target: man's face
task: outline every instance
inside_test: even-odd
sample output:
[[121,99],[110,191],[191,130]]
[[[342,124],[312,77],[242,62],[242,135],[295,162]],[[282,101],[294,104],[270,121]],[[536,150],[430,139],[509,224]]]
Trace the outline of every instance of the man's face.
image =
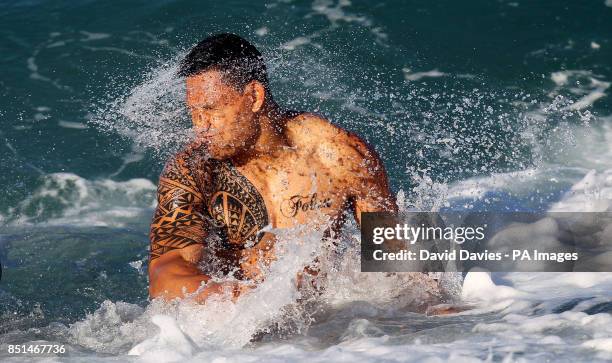
[[231,86],[225,82],[220,71],[211,70],[186,78],[186,101],[191,113],[194,130],[197,140],[202,142],[206,145],[211,157],[218,159],[227,159],[251,147],[256,140],[259,130],[254,118],[251,98]]

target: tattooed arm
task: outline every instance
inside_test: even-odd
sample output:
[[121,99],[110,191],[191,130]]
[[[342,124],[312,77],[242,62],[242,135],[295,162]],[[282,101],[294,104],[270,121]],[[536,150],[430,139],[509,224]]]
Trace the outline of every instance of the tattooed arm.
[[[218,283],[208,282],[210,277],[204,274],[198,269],[197,264],[202,256],[205,239],[208,233],[206,223],[201,213],[204,208],[204,199],[189,165],[190,154],[184,152],[179,154],[166,165],[160,177],[157,195],[158,204],[151,226],[150,237],[149,292],[151,298],[162,297],[166,299],[182,298],[200,289],[199,293],[194,297],[196,301],[203,302],[212,294],[222,293],[226,287],[236,290],[234,285],[226,286]],[[205,282],[207,287],[199,289]]]

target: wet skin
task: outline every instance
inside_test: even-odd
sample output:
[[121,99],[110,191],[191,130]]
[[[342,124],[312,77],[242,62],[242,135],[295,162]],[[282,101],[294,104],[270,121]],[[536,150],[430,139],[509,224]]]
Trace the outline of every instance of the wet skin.
[[[196,265],[209,254],[226,261],[228,266],[236,267],[240,278],[251,281],[253,286],[263,279],[259,263],[273,263],[274,235],[260,232],[263,227],[286,228],[307,224],[311,227],[326,226],[335,231],[341,226],[346,211],[353,213],[358,223],[362,212],[377,211],[397,211],[396,203],[389,189],[386,173],[378,155],[359,137],[314,114],[282,112],[270,98],[263,85],[256,81],[249,82],[241,91],[226,82],[222,73],[212,70],[187,78],[187,104],[190,108],[196,139],[170,160],[161,175],[158,191],[158,205],[151,227],[150,297],[179,298],[196,291],[195,301],[203,302],[213,294],[231,291],[236,299],[244,290],[243,284],[212,282]],[[221,247],[213,245],[206,240],[213,231],[223,231],[226,243]],[[202,288],[202,282],[209,282]]]

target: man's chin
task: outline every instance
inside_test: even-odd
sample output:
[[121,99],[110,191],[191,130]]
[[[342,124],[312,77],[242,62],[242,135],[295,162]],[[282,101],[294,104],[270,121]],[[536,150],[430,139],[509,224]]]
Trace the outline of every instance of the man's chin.
[[191,144],[192,147],[204,149],[206,153],[210,158],[222,160],[231,157],[232,153],[228,150],[221,148],[216,147],[211,145],[209,141],[202,138],[195,138]]
[[217,149],[210,147],[207,148],[209,156],[214,159],[221,160],[225,160],[231,158],[235,153],[230,150],[221,149]]

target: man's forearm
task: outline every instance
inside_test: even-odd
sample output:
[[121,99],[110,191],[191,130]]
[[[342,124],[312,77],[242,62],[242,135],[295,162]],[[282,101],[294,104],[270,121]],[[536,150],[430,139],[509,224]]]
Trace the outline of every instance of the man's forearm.
[[195,302],[204,303],[211,297],[217,295],[226,295],[231,297],[233,301],[242,293],[250,287],[240,285],[236,282],[229,282],[221,283],[210,281],[209,277],[202,274],[190,276],[173,276],[163,281],[157,287],[151,287],[150,292],[151,298],[155,298],[160,297],[166,300],[171,300],[177,298],[182,299],[190,296]]
[[250,286],[242,286],[235,282],[231,282],[221,283],[210,281],[210,276],[203,274],[197,267],[195,263],[187,261],[181,254],[180,251],[172,251],[153,261],[149,267],[150,287],[149,289],[151,298],[162,298],[166,300],[171,300],[177,298],[182,299],[188,297],[199,303],[203,303],[212,296],[225,294],[229,296],[234,300],[243,292],[253,287]]
[[176,256],[163,256],[151,262],[149,269],[150,285],[149,290],[151,298],[162,297],[169,300],[177,297],[182,298],[187,294],[195,292],[202,284],[207,282],[210,278],[199,271],[196,266],[184,260],[178,253]]

